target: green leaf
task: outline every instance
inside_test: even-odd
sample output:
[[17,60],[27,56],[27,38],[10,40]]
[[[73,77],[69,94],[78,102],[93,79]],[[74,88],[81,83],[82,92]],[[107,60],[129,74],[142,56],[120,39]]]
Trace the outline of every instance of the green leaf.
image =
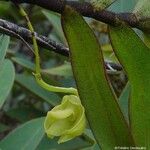
[[0,123],[0,133],[5,131],[9,129],[9,127],[7,125]]
[[19,18],[21,18],[18,14],[18,12],[16,8],[11,5],[11,4],[6,1],[8,0],[1,0],[0,3],[0,13],[2,17],[0,18],[5,18],[7,21],[7,19],[10,20],[14,20],[14,21],[18,20],[19,22]]
[[89,143],[91,142],[89,141],[82,136],[80,137],[78,137],[72,140],[65,143],[59,144],[57,143],[58,139],[57,138],[51,139],[50,139],[45,136],[42,140],[40,144],[39,145],[36,150],[54,150],[52,149],[59,150],[78,150],[83,148],[92,146],[93,143]]
[[85,147],[92,146],[93,143],[84,137],[82,136],[70,141],[63,144],[58,144],[56,138],[52,140],[46,137],[44,131],[43,123],[45,118],[39,118],[30,121],[20,126],[13,131],[4,138],[0,143],[0,149],[4,150],[8,150],[12,149],[17,150],[50,150],[54,149],[61,150],[67,150],[80,149]]
[[32,62],[31,62],[28,60],[24,58],[16,57],[12,57],[12,59],[11,57],[12,61],[16,63],[29,70],[34,72],[35,68],[34,70],[35,66]]
[[96,139],[98,144],[100,145],[102,149],[112,150],[116,145],[121,145],[119,146],[125,145],[127,146],[132,145],[132,140],[130,135],[129,130],[121,112],[120,111],[119,106],[115,98],[107,81],[104,67],[104,63],[101,50],[96,38],[94,34],[86,23],[80,15],[69,7],[66,8],[62,16],[62,23],[65,34],[70,48],[71,54],[71,58],[73,70],[77,85],[80,98],[85,108],[88,121]]
[[104,59],[108,61],[118,63],[118,61],[115,55],[114,54],[113,50],[110,44],[108,44],[101,46],[101,47],[103,54]]
[[92,146],[93,147],[89,147],[82,149],[85,150],[101,150],[98,144],[97,144],[93,134],[91,130],[90,129],[86,129],[85,132],[85,134],[91,138],[91,140],[92,138],[94,142]]
[[69,63],[65,63],[65,64],[55,67],[48,69],[43,69],[42,72],[45,73],[52,75],[61,76],[68,77],[72,76],[72,72],[71,65]]
[[60,40],[61,41],[64,43],[65,43],[65,40],[61,26],[60,17],[58,14],[50,11],[43,10],[42,13],[43,11],[43,13],[47,18],[53,26],[53,28]]
[[135,33],[131,28],[121,25],[123,26],[117,27],[110,27],[110,36],[112,44],[114,48],[114,50],[118,58],[124,67],[124,68],[128,75],[131,87],[130,102],[130,121],[132,133],[135,141],[136,145],[140,146],[144,146],[148,149],[150,149],[150,91],[149,93],[150,85],[150,49],[147,47],[145,45],[141,40]]
[[115,12],[132,12],[133,8],[134,8],[136,3],[138,3],[136,2],[140,0],[116,0],[116,2],[109,7],[109,10]]
[[39,118],[30,121],[24,124],[17,128],[5,137],[0,143],[0,149],[7,150],[12,150],[10,149],[19,150],[35,150],[38,145],[43,137],[44,135],[44,130],[43,126],[44,118]]
[[119,103],[122,111],[127,121],[129,122],[128,106],[130,91],[130,86],[129,82],[128,82],[122,92],[119,98]]
[[143,17],[147,18],[150,17],[150,1],[148,0],[139,0],[136,5],[133,12],[135,14],[137,18],[142,18]]
[[144,33],[143,32],[144,42],[150,49],[150,34]]
[[52,93],[50,92],[45,90],[37,84],[33,76],[29,76],[24,74],[17,74],[15,79],[18,84],[25,88],[32,93],[41,99],[47,102],[53,106],[57,105],[60,101],[59,102],[60,98],[54,93]]
[[[43,74],[58,76],[63,76],[67,78],[68,77],[72,76],[72,72],[70,63],[66,62],[65,63],[59,66],[50,68],[48,69],[42,69],[41,72]],[[17,57],[12,57],[11,60],[16,63],[29,70],[30,71],[34,72],[35,70],[35,65],[30,61],[23,58]]]
[[34,118],[40,117],[44,115],[45,114],[31,106],[22,106],[20,107],[8,110],[6,113],[6,115],[21,122],[25,122],[30,120]]
[[8,13],[6,13],[10,7],[9,4],[6,3],[1,1],[0,6],[0,12],[2,16],[6,15],[7,14],[8,16]]
[[7,98],[7,97],[10,92],[14,82],[15,74],[15,70],[13,65],[11,61],[9,60],[4,60],[2,64],[0,66],[0,108],[1,108]]
[[8,49],[9,42],[10,40],[9,36],[3,35],[1,35],[0,38],[0,63],[2,63],[5,57],[7,49]]

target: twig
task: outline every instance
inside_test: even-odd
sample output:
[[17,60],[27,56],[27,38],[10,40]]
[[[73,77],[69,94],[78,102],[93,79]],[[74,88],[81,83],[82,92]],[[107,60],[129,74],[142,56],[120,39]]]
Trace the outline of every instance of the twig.
[[[12,37],[14,37],[18,39],[21,39],[26,45],[27,46],[31,49],[27,43],[28,42],[32,44],[32,37],[31,32],[27,29],[23,27],[21,27],[15,24],[2,19],[0,19],[0,33],[3,33]],[[57,43],[54,41],[45,37],[46,36],[38,35],[38,33],[35,33],[37,41],[39,46],[59,54],[69,57],[69,49],[62,44],[58,43]],[[105,62],[106,69],[109,69],[108,65],[110,66],[114,69],[118,71],[122,70],[122,69],[121,65],[110,62]]]
[[[24,39],[26,41],[30,43],[32,43],[32,37],[31,32],[27,29],[19,26],[15,24],[5,20],[1,19],[0,20],[0,28],[1,26],[0,31],[2,33],[4,33],[13,37],[15,37],[19,39],[18,35]],[[38,45],[46,49],[48,49],[60,54],[64,55],[65,56],[69,56],[69,49],[65,47],[61,44],[59,44],[52,40],[48,39],[44,36],[38,35],[38,33],[35,33],[37,39]]]
[[28,49],[32,51],[34,53],[33,49],[32,49],[28,43],[18,34],[12,31],[7,29],[0,26],[0,31],[4,31],[4,33],[8,33],[12,34],[18,38],[26,45]]
[[[61,0],[10,0],[16,3],[26,3],[40,6],[41,7],[55,12],[62,13],[63,10],[65,5],[68,5],[72,7],[77,10],[80,14],[87,17],[93,18],[95,19],[111,25],[117,25],[123,22],[127,23],[129,26],[137,28],[144,31],[150,32],[150,26],[149,26],[145,23],[141,22],[142,18],[140,18],[138,19],[135,14],[131,13],[116,13],[109,11],[105,10],[101,11],[95,10],[93,6],[90,3],[86,2],[71,1]],[[147,18],[148,20],[149,22],[149,18]]]

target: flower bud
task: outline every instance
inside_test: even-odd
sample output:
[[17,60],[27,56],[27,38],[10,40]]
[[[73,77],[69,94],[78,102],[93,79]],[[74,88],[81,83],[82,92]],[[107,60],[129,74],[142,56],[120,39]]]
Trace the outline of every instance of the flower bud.
[[68,95],[64,96],[60,105],[56,106],[50,111],[47,114],[44,124],[45,131],[48,137],[52,138],[56,136],[60,136],[58,143],[62,143],[72,139],[82,134],[84,130],[86,125],[85,112],[84,108],[81,103],[79,97],[78,97],[74,95]]

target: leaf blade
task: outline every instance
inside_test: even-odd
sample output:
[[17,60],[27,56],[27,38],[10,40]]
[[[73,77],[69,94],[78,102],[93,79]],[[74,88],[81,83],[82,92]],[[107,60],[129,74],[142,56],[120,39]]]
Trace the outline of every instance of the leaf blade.
[[44,128],[43,126],[44,118],[39,118],[30,121],[24,124],[17,128],[13,131],[0,142],[0,148],[2,149],[9,150],[13,148],[13,149],[18,150],[26,150],[28,149],[33,150],[37,147],[44,135]]
[[0,108],[1,108],[5,101],[9,93],[10,92],[14,82],[15,74],[15,70],[13,65],[11,61],[9,60],[4,60],[2,64],[0,66],[1,70],[0,68]]
[[[67,6],[62,16],[62,24],[71,52],[71,58],[73,70],[75,76],[79,94],[82,102],[86,110],[86,114],[91,127],[98,143],[103,149],[111,149],[115,147],[113,146],[120,145],[132,145],[132,140],[124,119],[121,113],[117,103],[106,80],[106,76],[104,68],[104,64],[101,51],[96,39],[93,33],[80,15]],[[92,99],[95,98],[94,104]],[[118,122],[119,126],[115,124]],[[99,117],[96,116],[99,114]]]
[[150,96],[149,92],[150,84],[150,78],[149,80],[150,70],[149,68],[150,64],[150,49],[144,45],[144,44],[141,40],[135,33],[132,29],[126,26],[114,27],[110,26],[110,36],[112,44],[114,48],[114,50],[119,59],[128,75],[131,85],[130,106],[130,121],[132,133],[135,141],[136,145],[141,146],[146,146],[147,150],[148,149],[150,148],[150,126],[149,128],[150,120],[150,110],[149,112],[150,104],[149,98]]
[[7,51],[10,39],[9,36],[3,35],[1,35],[0,38],[0,63],[3,62],[4,58],[5,58],[6,52]]

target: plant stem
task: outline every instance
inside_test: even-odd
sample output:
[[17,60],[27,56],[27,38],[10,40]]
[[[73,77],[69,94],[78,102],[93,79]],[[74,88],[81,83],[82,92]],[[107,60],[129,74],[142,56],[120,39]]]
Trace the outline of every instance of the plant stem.
[[39,50],[35,35],[34,29],[31,23],[27,14],[21,6],[17,5],[17,6],[19,9],[21,15],[26,19],[29,30],[31,31],[33,44],[35,55],[35,71],[34,75],[38,84],[45,89],[52,92],[58,92],[67,93],[71,94],[78,95],[78,93],[76,89],[71,87],[71,88],[60,87],[54,86],[48,84],[42,79],[41,72],[40,63]]

